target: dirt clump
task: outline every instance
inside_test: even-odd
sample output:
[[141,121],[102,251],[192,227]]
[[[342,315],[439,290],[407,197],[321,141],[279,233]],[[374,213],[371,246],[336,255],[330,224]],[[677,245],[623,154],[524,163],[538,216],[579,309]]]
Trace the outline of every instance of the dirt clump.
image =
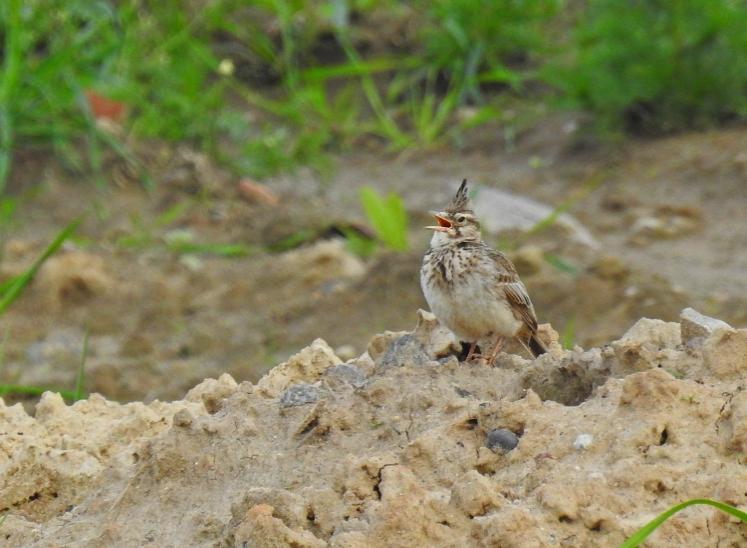
[[[132,546],[150,543],[161,546],[301,546],[305,547],[480,546],[614,546],[669,505],[691,498],[712,497],[738,506],[747,504],[745,461],[747,403],[743,383],[747,367],[742,347],[747,331],[723,326],[685,310],[683,324],[641,319],[624,337],[603,348],[564,350],[554,341],[549,353],[531,361],[517,355],[500,354],[497,367],[457,362],[457,347],[429,313],[421,312],[415,331],[377,335],[362,356],[345,363],[320,339],[268,373],[256,384],[235,382],[229,375],[208,379],[191,390],[183,401],[118,404],[96,395],[67,407],[57,394],[46,393],[32,418],[20,404],[0,407],[0,506],[6,516],[0,533],[6,546]],[[707,545],[718,539],[726,546],[746,543],[745,528],[711,509],[692,509],[666,522],[651,540],[651,546]],[[693,329],[692,322],[718,326],[711,332]]]

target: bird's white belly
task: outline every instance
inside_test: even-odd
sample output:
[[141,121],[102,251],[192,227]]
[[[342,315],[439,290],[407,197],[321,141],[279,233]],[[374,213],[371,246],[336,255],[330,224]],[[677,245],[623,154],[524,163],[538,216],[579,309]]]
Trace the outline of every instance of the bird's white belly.
[[507,301],[493,288],[487,287],[479,281],[468,277],[460,283],[455,284],[447,291],[441,286],[434,284],[429,285],[424,284],[423,288],[426,300],[435,316],[462,341],[473,342],[490,335],[497,335],[511,337],[515,335],[522,324],[514,315]]

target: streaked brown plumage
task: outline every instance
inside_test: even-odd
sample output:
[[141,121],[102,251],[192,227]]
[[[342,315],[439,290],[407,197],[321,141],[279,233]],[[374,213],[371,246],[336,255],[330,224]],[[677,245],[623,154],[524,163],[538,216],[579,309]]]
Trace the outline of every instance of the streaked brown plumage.
[[500,252],[489,248],[481,239],[480,226],[470,204],[466,180],[464,180],[451,203],[444,211],[434,213],[438,226],[426,227],[435,231],[430,248],[425,254],[421,271],[421,284],[426,300],[435,316],[462,341],[471,343],[470,356],[480,341],[489,341],[493,349],[489,362],[493,362],[506,339],[516,337],[534,357],[547,351],[536,336],[537,322],[532,302],[511,261]]

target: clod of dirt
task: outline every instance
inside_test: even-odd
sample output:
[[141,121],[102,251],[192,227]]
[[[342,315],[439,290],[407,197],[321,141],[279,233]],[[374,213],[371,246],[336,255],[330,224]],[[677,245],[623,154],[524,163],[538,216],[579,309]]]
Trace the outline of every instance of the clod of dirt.
[[84,303],[88,300],[113,290],[115,285],[114,281],[107,271],[103,257],[79,251],[72,251],[49,258],[41,268],[37,277],[34,282],[39,291],[45,295],[47,306],[53,308]]
[[[499,368],[458,362],[451,354],[440,362],[436,355],[444,350],[441,327],[425,312],[413,332],[378,335],[363,355],[343,365],[324,341],[317,340],[254,384],[234,382],[228,374],[196,385],[184,401],[120,404],[95,396],[67,407],[58,395],[45,394],[33,418],[20,406],[0,406],[0,507],[6,517],[0,531],[6,546],[93,545],[277,546],[334,547],[475,546],[554,546],[562,539],[572,546],[615,546],[659,512],[688,498],[711,497],[739,506],[747,505],[744,453],[747,449],[747,395],[741,383],[747,372],[747,330],[717,328],[698,346],[682,345],[681,324],[642,319],[621,339],[601,349],[565,351],[559,348],[531,361],[502,353]],[[666,521],[650,540],[656,546],[708,545],[716,537],[725,545],[743,545],[745,538],[741,526],[714,513]],[[312,392],[313,387],[325,396],[303,405],[278,404]],[[387,355],[398,367],[376,366]],[[570,392],[554,385],[571,383]]]

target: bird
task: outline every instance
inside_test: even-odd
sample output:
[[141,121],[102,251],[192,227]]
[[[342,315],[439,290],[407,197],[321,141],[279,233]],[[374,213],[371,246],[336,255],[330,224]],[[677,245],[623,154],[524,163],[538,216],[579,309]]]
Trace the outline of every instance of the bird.
[[471,343],[466,359],[485,358],[475,353],[478,343],[488,341],[493,344],[493,351],[487,361],[491,366],[507,340],[516,339],[534,358],[548,351],[537,335],[538,323],[531,299],[512,262],[502,253],[489,247],[482,239],[480,224],[474,212],[468,193],[467,179],[464,179],[450,204],[442,211],[432,212],[438,224],[425,227],[433,231],[429,247],[424,256],[420,274],[422,291],[433,315],[461,341]]

